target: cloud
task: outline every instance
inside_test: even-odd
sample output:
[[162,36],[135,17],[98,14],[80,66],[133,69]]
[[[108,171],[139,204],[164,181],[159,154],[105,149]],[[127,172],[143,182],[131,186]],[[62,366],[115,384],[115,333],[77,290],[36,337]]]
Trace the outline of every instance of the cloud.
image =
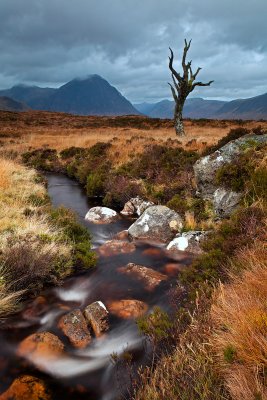
[[189,57],[193,59],[193,67],[203,66],[200,76],[202,81],[214,79],[215,83],[210,88],[201,88],[193,95],[211,98],[232,98],[253,96],[267,91],[267,27],[266,23],[267,5],[266,0],[255,0],[250,2],[227,0],[220,2],[212,0],[204,0],[197,2],[193,0],[75,0],[2,0],[0,4],[0,48],[1,54],[0,87],[4,88],[19,82],[31,84],[58,86],[78,76],[84,76],[91,73],[98,73],[113,84],[132,101],[156,101],[163,98],[170,98],[170,92],[167,83],[170,78],[167,63],[169,45],[174,49],[178,69],[182,50],[184,37],[193,39]]

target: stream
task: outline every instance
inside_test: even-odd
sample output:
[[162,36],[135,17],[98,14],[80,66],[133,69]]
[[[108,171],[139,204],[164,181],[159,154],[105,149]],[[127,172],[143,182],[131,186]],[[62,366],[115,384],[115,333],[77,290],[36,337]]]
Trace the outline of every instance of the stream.
[[[85,349],[75,349],[57,326],[61,316],[77,308],[82,310],[88,305],[96,301],[100,301],[106,304],[112,301],[126,299],[140,300],[146,303],[150,311],[156,306],[160,306],[163,310],[170,311],[170,293],[177,280],[177,273],[173,273],[176,264],[182,268],[191,263],[192,258],[188,254],[173,258],[165,252],[164,247],[146,243],[137,243],[135,252],[106,257],[100,256],[95,269],[70,277],[59,287],[48,288],[41,293],[41,302],[37,308],[38,312],[26,312],[32,307],[33,299],[26,303],[23,310],[6,321],[6,328],[0,331],[1,348],[0,353],[0,392],[4,392],[19,375],[27,374],[39,377],[46,382],[52,391],[53,400],[75,399],[102,400],[116,400],[122,397],[127,400],[127,385],[131,378],[125,366],[119,367],[115,361],[116,357],[126,352],[131,354],[135,371],[141,365],[149,364],[151,356],[149,343],[139,332],[134,319],[123,319],[111,314],[109,318],[110,329],[102,338],[95,338]],[[84,191],[78,183],[61,174],[47,174],[48,190],[53,206],[57,207],[62,205],[74,211],[80,222],[91,232],[93,248],[96,249],[119,232],[128,228],[133,222],[134,218],[122,218],[118,221],[110,224],[98,225],[87,222],[84,218],[89,208],[96,205],[89,202]],[[44,363],[45,367],[41,372],[28,361],[17,356],[16,350],[20,342],[30,334],[45,331],[51,332],[58,336],[65,346],[64,356],[52,361],[48,359]],[[147,291],[139,281],[119,272],[119,268],[130,262],[147,266],[168,276],[167,280],[160,283],[154,291]]]

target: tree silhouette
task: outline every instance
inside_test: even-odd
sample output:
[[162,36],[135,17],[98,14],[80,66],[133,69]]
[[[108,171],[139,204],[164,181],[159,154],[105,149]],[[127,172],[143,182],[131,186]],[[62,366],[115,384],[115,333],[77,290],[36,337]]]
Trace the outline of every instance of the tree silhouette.
[[188,95],[194,90],[196,86],[208,86],[215,81],[210,81],[207,83],[203,83],[199,81],[195,81],[197,76],[201,69],[199,66],[194,74],[192,71],[191,65],[192,61],[186,62],[186,56],[191,44],[191,39],[188,43],[186,39],[184,41],[185,43],[182,60],[183,76],[180,75],[173,67],[173,63],[174,55],[172,49],[170,48],[169,64],[169,68],[172,75],[173,85],[169,83],[175,103],[174,115],[174,119],[176,134],[180,136],[184,136],[185,134],[183,120],[183,109],[185,101]]

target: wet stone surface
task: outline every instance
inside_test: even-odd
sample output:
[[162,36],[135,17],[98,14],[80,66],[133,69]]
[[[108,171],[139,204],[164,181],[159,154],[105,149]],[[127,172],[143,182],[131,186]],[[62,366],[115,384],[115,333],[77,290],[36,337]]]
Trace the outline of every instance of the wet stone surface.
[[69,339],[73,346],[79,348],[84,348],[89,344],[91,340],[91,336],[89,331],[87,325],[85,318],[80,310],[75,310],[61,317],[58,326]]

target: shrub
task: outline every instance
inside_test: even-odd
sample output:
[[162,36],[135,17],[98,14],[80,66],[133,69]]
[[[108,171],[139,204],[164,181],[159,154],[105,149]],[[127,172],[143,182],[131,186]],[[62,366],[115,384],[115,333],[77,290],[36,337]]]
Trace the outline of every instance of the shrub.
[[219,140],[217,144],[209,147],[205,149],[202,155],[206,156],[211,154],[217,150],[218,150],[223,146],[230,142],[230,141],[235,140],[250,133],[250,132],[247,128],[239,127],[238,128],[230,129],[229,133],[226,136]]

